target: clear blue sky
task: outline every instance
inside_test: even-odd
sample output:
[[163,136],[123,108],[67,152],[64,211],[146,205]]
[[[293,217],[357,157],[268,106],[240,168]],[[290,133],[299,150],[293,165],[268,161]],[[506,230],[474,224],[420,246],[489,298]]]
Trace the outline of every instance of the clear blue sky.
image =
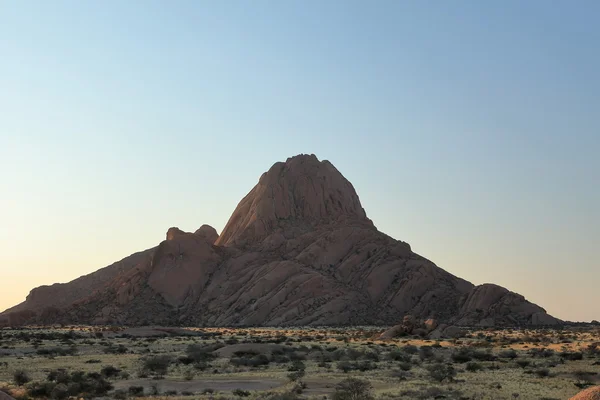
[[160,241],[170,225],[191,231],[208,222],[220,232],[237,203],[273,163],[302,152],[331,160],[355,186],[367,212],[379,229],[412,245],[413,249],[451,272],[475,283],[494,282],[519,292],[560,318],[576,320],[600,319],[600,269],[598,251],[600,235],[600,2],[488,1],[427,2],[423,1],[126,1],[0,1],[0,253],[1,282],[0,309],[21,301],[33,286],[72,279]]

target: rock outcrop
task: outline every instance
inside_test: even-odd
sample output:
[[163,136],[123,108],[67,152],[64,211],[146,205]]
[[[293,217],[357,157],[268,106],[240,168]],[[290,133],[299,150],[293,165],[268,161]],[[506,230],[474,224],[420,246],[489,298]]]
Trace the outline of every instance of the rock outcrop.
[[544,309],[525,300],[526,299],[522,296],[497,285],[491,284],[484,284],[475,287],[468,293],[461,298],[460,303],[459,318],[457,323],[461,325],[474,325],[485,326],[508,325],[516,325],[523,321],[531,325],[551,325],[559,323],[557,319],[548,315]]
[[300,155],[274,165],[260,179],[258,183],[239,203],[220,236],[212,227],[204,225],[192,234],[176,228],[169,228],[165,240],[156,247],[133,255],[103,269],[69,283],[34,289],[25,302],[0,315],[0,324],[17,320],[13,313],[28,311],[28,315],[19,314],[18,323],[40,323],[49,322],[97,324],[230,326],[253,325],[395,325],[406,315],[413,316],[402,321],[402,326],[427,332],[441,329],[441,324],[464,325],[516,325],[553,324],[559,321],[547,315],[543,309],[528,302],[521,296],[494,285],[476,286],[447,272],[412,251],[409,245],[379,232],[368,218],[353,187],[331,163],[319,160],[313,155]]
[[203,238],[211,244],[214,244],[219,237],[219,236],[216,230],[212,226],[204,224],[199,229],[194,232],[194,234]]
[[580,392],[576,395],[570,398],[570,400],[600,400],[600,386],[595,386],[588,388]]
[[0,391],[0,400],[15,400],[14,398],[7,393],[1,390]]

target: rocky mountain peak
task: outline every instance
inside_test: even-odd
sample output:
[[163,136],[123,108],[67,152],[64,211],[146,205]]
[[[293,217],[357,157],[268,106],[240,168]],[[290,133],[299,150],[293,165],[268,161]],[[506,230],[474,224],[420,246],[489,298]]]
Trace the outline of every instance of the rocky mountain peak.
[[243,198],[234,211],[216,244],[220,245],[245,244],[260,241],[276,230],[292,226],[311,226],[336,222],[341,223],[347,220],[359,221],[372,226],[371,222],[367,217],[353,186],[329,161],[319,161],[315,155],[302,154],[287,159],[286,162],[277,162],[265,173],[261,176],[257,185]]

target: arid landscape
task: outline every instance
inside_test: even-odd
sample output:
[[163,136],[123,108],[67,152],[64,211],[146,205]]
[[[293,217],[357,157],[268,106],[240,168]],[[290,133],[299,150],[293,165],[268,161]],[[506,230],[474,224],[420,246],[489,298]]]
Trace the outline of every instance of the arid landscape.
[[600,184],[600,100],[600,1],[556,2],[537,0],[423,2],[391,0],[265,1],[125,1],[23,0],[0,2],[0,184],[0,400],[600,400]]
[[299,155],[273,165],[238,205],[221,234],[206,224],[192,234],[171,227],[162,243],[71,282],[34,288],[24,302],[1,313],[0,376],[4,390],[16,399],[171,397],[207,399],[323,399],[346,400],[389,399],[567,399],[579,391],[600,383],[600,325],[572,324],[559,320],[518,294],[493,284],[474,285],[449,273],[412,251],[410,245],[381,233],[367,216],[353,187],[329,161],[319,161],[315,155]]
[[327,328],[141,328],[68,326],[7,329],[0,331],[0,389],[17,399],[40,398],[63,399],[67,398],[238,399],[482,399],[567,399],[583,389],[600,383],[600,325],[580,325],[553,329],[464,329],[454,332],[456,337],[430,339],[420,331],[418,335],[405,333],[389,338],[381,327]]

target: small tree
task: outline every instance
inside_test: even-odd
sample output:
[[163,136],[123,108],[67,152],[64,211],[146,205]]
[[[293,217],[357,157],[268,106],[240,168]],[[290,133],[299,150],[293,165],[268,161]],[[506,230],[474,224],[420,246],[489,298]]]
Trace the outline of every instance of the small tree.
[[367,381],[355,378],[347,378],[336,385],[336,390],[333,395],[333,400],[370,400],[374,398],[371,393],[372,385]]

